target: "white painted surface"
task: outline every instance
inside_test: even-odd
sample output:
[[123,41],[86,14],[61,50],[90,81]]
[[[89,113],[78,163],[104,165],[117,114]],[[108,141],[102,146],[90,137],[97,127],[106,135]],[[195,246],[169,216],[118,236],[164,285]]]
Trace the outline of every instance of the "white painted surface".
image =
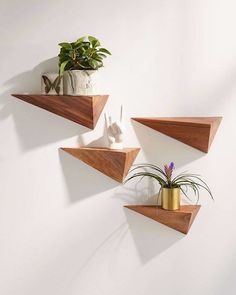
[[[63,1],[2,1],[0,14],[1,56],[0,78],[1,82],[0,117],[0,293],[4,295],[152,295],[156,294],[167,295],[233,295],[236,291],[235,274],[236,268],[235,193],[230,191],[235,182],[236,118],[236,73],[235,69],[236,57],[235,19],[236,2],[232,0],[204,0],[90,1],[73,0]],[[148,161],[160,165],[173,160],[181,171],[188,169],[200,173],[212,188],[216,200],[213,204],[203,193],[201,201],[203,206],[189,234],[185,236],[148,219],[123,209],[124,204],[135,203],[138,199],[144,201],[155,192],[153,184],[147,189],[148,182],[139,185],[136,197],[134,183],[122,188],[110,179],[66,154],[57,150],[60,146],[76,146],[80,143],[95,145],[102,144],[104,122],[102,115],[95,130],[90,131],[71,122],[11,97],[9,93],[40,92],[40,73],[57,71],[55,57],[59,50],[57,43],[76,39],[85,34],[97,36],[113,54],[105,63],[106,67],[100,72],[105,92],[111,95],[105,110],[114,115],[122,103],[126,111],[127,128],[125,141],[127,146],[141,146],[142,150],[136,162]],[[129,122],[131,116],[208,116],[223,115],[224,118],[208,156],[202,153],[143,126]]]

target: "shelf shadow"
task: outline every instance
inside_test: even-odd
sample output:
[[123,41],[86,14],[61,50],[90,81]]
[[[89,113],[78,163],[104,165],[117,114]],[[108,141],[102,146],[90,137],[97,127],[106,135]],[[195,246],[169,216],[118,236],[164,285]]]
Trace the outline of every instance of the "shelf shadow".
[[28,150],[64,139],[90,131],[89,129],[49,112],[25,102],[21,101],[16,98],[11,96],[12,93],[41,93],[41,85],[40,87],[42,73],[47,72],[58,72],[57,65],[58,62],[56,56],[41,63],[33,69],[15,76],[6,82],[2,87],[7,89],[4,93],[0,95],[0,120],[4,120],[12,116],[19,139],[22,150]]
[[155,257],[169,248],[177,242],[181,240],[185,235],[172,229],[165,226],[140,214],[133,212],[127,208],[124,208],[124,210],[128,224],[136,246],[140,257],[140,261],[145,264]]
[[[186,236],[185,235],[140,214],[131,211],[127,208],[124,208],[125,215],[142,263],[145,264],[152,259],[169,248]],[[133,126],[139,142],[147,162],[153,163],[159,166],[174,161],[177,167],[180,167],[190,163],[204,156],[205,154],[178,141],[162,134],[137,122],[132,121]],[[149,180],[146,186],[142,188],[141,195],[136,183],[136,188],[124,187],[125,195],[120,192],[116,193],[116,197],[121,197],[127,204],[155,204],[157,200],[158,187]],[[150,189],[148,192],[145,187]]]
[[99,137],[93,140],[88,143],[86,141],[84,138],[83,134],[79,135],[78,139],[78,143],[80,147],[93,147],[102,148],[102,147],[106,148],[108,147],[108,143],[106,130],[105,121],[103,124],[103,127],[101,127],[103,131],[102,135]]
[[143,152],[149,162],[162,165],[169,162],[174,161],[176,165],[176,167],[180,167],[190,163],[206,155],[204,153],[174,139],[162,134],[161,133],[139,123],[132,120],[132,124],[133,126]]
[[59,150],[59,156],[64,177],[68,192],[70,203],[74,203],[78,201],[86,198],[114,188],[119,185],[117,182],[103,174],[95,169],[84,163],[72,156],[61,150]]
[[135,179],[131,180],[130,183],[123,184],[117,188],[118,189],[114,191],[113,198],[118,198],[122,200],[127,204],[156,204],[159,199],[158,196],[158,192],[159,188],[157,183],[156,180],[149,178],[144,178],[143,180],[139,179],[140,180]]

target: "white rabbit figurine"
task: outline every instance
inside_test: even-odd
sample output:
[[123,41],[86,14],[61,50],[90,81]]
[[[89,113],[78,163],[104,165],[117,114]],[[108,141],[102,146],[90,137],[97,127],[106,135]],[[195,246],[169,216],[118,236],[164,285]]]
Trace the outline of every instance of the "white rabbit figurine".
[[112,149],[123,149],[123,137],[124,133],[123,118],[123,106],[121,106],[120,113],[120,119],[116,121],[112,122],[112,118],[105,113],[105,121],[106,125],[107,137],[109,144],[109,148]]

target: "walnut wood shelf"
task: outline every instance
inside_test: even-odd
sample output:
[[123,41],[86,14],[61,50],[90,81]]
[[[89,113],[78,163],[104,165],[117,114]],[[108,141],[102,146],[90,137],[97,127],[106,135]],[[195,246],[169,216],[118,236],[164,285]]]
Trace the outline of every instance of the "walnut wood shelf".
[[75,157],[99,171],[113,179],[121,183],[123,182],[128,173],[130,168],[134,161],[137,155],[141,148],[125,148],[121,150],[114,150],[106,148],[94,148],[82,147],[80,148],[61,148],[61,149]]
[[169,227],[182,233],[187,234],[199,210],[201,206],[199,205],[185,205],[181,206],[180,210],[172,211],[165,210],[160,207],[161,206],[139,205],[127,205],[123,207],[125,207],[143,215],[156,221]]
[[207,153],[210,147],[219,126],[222,119],[222,117],[175,117],[171,118],[167,117],[158,118],[155,117],[151,118],[131,118],[134,120],[153,129],[173,138],[178,140],[203,152]]
[[27,95],[25,94],[12,94],[12,96],[38,107],[42,108],[48,111],[72,121],[82,125],[91,129],[94,129],[102,111],[108,99],[108,95],[79,96],[53,95],[37,95],[31,94]]

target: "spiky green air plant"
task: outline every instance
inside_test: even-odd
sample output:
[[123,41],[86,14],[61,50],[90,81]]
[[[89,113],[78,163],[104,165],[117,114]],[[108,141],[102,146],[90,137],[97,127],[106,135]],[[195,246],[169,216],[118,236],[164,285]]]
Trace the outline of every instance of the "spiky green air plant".
[[[209,195],[213,199],[214,199],[210,189],[208,185],[202,180],[198,174],[193,174],[185,172],[181,173],[173,178],[172,177],[173,171],[175,167],[173,161],[168,165],[164,165],[164,169],[152,164],[140,164],[134,165],[135,167],[128,173],[135,173],[129,177],[125,182],[126,183],[132,179],[141,177],[140,181],[145,177],[149,177],[155,179],[160,186],[159,194],[162,188],[180,188],[181,192],[189,199],[187,192],[189,187],[192,190],[197,198],[197,204],[199,200],[199,192],[201,188],[205,190]],[[146,170],[142,171],[137,172],[137,170]]]

